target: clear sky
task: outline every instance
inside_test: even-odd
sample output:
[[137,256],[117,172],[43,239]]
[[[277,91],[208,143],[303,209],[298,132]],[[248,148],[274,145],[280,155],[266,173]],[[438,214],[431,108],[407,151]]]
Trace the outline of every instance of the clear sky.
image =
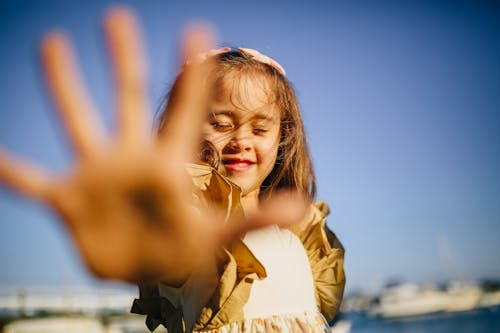
[[[121,1],[135,9],[143,25],[151,70],[151,102],[158,105],[177,70],[177,45],[179,34],[189,21],[200,18],[213,23],[219,33],[219,44],[255,48],[278,60],[285,68],[299,95],[319,183],[319,197],[332,205],[328,223],[345,245],[348,290],[374,290],[390,279],[429,282],[451,279],[500,278],[500,5],[481,0],[337,1],[136,1]],[[87,83],[106,123],[112,127],[111,77],[100,25],[103,13],[115,1],[25,1],[1,0],[0,5],[0,101],[0,145],[50,169],[63,171],[71,162],[72,156],[44,88],[37,57],[38,44],[43,33],[53,28],[63,29],[73,37]],[[50,211],[0,188],[0,285],[73,285],[92,283],[61,224]]]

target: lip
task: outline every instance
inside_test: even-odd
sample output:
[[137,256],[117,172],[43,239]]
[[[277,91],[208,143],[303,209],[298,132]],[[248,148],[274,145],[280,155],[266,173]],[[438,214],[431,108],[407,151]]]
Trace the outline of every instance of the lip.
[[235,158],[229,158],[227,159],[223,159],[222,161],[226,169],[236,172],[243,172],[248,170],[256,163],[250,160]]

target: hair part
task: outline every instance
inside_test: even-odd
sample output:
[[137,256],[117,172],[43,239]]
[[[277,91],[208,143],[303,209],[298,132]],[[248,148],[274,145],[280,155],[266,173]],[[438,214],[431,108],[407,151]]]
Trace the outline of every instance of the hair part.
[[[259,79],[269,86],[268,96],[270,103],[274,104],[280,111],[280,122],[281,134],[276,163],[270,173],[261,185],[259,195],[261,199],[267,198],[277,190],[296,190],[312,199],[316,196],[316,181],[300,109],[296,95],[291,83],[275,68],[267,64],[258,61],[238,51],[230,51],[216,56],[216,61],[208,77],[209,83],[213,88],[214,97],[223,91],[224,85],[230,82],[229,91],[234,91],[242,79]],[[168,123],[169,111],[176,102],[179,83],[182,78],[182,71],[175,81],[162,106],[163,110],[159,118],[158,133],[165,131]],[[211,148],[211,143],[204,140],[200,146],[200,159],[217,169],[220,158],[217,154],[216,150]],[[238,94],[231,94],[231,101],[234,105],[238,105]]]

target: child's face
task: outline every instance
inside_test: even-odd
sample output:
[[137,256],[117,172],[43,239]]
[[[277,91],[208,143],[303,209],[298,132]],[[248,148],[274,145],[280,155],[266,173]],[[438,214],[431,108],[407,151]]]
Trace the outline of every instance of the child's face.
[[222,87],[217,88],[217,93],[210,103],[210,115],[203,128],[203,137],[215,146],[221,160],[220,172],[241,187],[244,196],[250,194],[258,194],[262,183],[272,170],[276,162],[280,136],[280,112],[274,104],[269,102],[269,86],[265,79],[258,80],[247,77],[240,77],[238,83],[234,84],[232,80],[226,79]]

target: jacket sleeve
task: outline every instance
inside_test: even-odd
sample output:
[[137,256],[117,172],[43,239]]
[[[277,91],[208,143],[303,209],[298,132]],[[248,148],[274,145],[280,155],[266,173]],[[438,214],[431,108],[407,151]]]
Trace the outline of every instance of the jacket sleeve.
[[311,205],[311,207],[304,221],[290,229],[300,238],[305,249],[310,263],[314,281],[316,301],[319,309],[328,322],[332,321],[339,310],[343,295],[346,281],[343,264],[344,264],[344,248],[334,233],[330,230],[326,224],[326,217],[329,213],[329,206],[324,202],[320,201]]

